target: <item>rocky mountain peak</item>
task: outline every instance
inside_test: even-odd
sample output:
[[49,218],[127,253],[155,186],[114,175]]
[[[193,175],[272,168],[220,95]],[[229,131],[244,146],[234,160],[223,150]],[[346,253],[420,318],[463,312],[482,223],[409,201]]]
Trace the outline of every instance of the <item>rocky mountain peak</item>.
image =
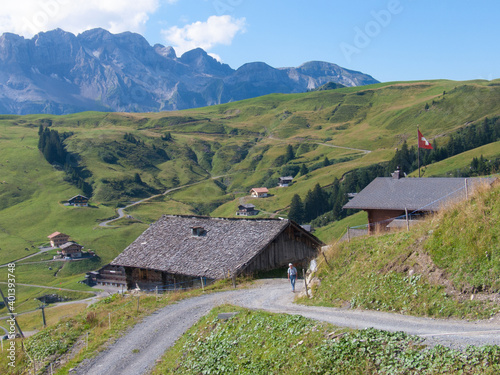
[[274,68],[263,62],[248,63],[235,70],[228,65],[219,62],[201,48],[188,51],[178,58],[173,48],[158,44],[151,46],[144,37],[136,33],[128,32],[113,34],[101,27],[75,35],[60,29],[39,33],[30,40],[8,32],[0,36],[0,113],[11,114],[47,113],[61,114],[92,110],[144,112],[190,108],[223,103],[273,93],[304,92],[331,81],[348,86],[368,84],[379,82],[368,75],[343,68],[331,63],[314,61],[306,63],[297,68]]
[[200,48],[196,48],[186,52],[180,57],[179,61],[200,72],[200,73],[212,75],[217,76],[226,76],[232,73],[234,71],[227,64],[223,64],[219,62],[208,54],[207,52]]
[[153,47],[156,53],[168,59],[175,59],[177,58],[176,53],[173,47],[169,46],[164,46],[160,44],[155,44],[154,47]]

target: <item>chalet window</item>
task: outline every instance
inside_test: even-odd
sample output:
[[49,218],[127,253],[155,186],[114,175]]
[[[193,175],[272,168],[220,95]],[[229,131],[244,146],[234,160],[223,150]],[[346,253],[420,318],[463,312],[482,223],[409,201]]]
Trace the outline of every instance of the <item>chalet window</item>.
[[206,232],[204,228],[200,226],[195,226],[197,227],[191,227],[191,232],[192,236],[203,236],[207,233]]

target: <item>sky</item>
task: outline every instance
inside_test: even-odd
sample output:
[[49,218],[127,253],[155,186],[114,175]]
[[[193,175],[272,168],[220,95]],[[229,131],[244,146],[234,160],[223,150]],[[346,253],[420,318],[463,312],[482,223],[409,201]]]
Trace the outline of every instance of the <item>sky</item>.
[[173,46],[178,56],[191,49],[200,47],[219,60],[235,69],[248,62],[261,61],[275,67],[296,67],[306,62],[315,60],[331,62],[346,68],[366,73],[383,82],[409,80],[443,79],[462,80],[500,78],[500,0],[486,0],[474,2],[468,0],[219,0],[2,0],[0,11],[0,33],[11,32],[30,38],[40,32],[59,28],[77,34],[92,28],[101,27],[115,33],[130,31],[143,35],[151,45],[160,44]]

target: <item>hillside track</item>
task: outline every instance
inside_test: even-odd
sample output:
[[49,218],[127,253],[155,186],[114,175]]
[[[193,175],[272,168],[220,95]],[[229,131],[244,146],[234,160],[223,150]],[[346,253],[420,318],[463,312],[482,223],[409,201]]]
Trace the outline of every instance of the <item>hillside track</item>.
[[214,180],[228,175],[222,175],[218,176],[213,176],[209,178],[192,183],[168,189],[162,193],[153,195],[149,197],[134,202],[124,207],[118,208],[117,211],[118,217],[99,223],[99,227],[111,227],[109,224],[122,218],[126,216],[124,210],[137,205],[141,204],[158,197],[163,196],[175,191],[205,182],[210,180]]
[[[161,309],[149,316],[132,328],[95,358],[85,360],[76,370],[76,374],[87,375],[110,374],[132,375],[147,374],[167,349],[171,347],[181,335],[214,307],[223,304],[233,304],[247,308],[264,310],[276,313],[298,314],[313,319],[327,322],[340,326],[361,329],[370,327],[390,331],[402,331],[425,338],[425,344],[430,345],[439,344],[455,348],[462,349],[469,345],[500,345],[500,321],[496,319],[474,322],[411,317],[404,315],[371,311],[354,310],[298,305],[293,303],[294,295],[287,280],[283,279],[258,280],[251,288],[204,295],[184,300]],[[300,292],[304,285],[299,280],[296,292]]]

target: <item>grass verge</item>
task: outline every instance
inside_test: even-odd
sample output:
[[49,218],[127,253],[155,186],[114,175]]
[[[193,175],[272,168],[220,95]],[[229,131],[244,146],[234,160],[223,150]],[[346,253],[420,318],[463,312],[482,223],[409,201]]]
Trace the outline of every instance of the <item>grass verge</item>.
[[328,262],[319,257],[320,264],[313,292],[314,300],[302,299],[303,303],[327,306],[359,308],[395,312],[420,316],[482,319],[491,317],[499,312],[500,249],[498,220],[500,215],[500,185],[475,195],[470,201],[463,202],[415,227],[411,231],[357,238],[347,242],[334,245],[326,255]]
[[[277,314],[250,310],[227,305],[218,307],[202,319],[177,341],[174,347],[166,353],[161,362],[153,371],[153,375],[168,374],[374,374],[458,374],[469,373],[496,374],[500,369],[500,350],[499,346],[470,347],[464,352],[457,351],[440,346],[428,348],[422,344],[421,338],[400,332],[392,333],[371,329],[353,331],[308,319],[297,315]],[[225,321],[218,319],[218,313],[229,311],[238,313]]]

